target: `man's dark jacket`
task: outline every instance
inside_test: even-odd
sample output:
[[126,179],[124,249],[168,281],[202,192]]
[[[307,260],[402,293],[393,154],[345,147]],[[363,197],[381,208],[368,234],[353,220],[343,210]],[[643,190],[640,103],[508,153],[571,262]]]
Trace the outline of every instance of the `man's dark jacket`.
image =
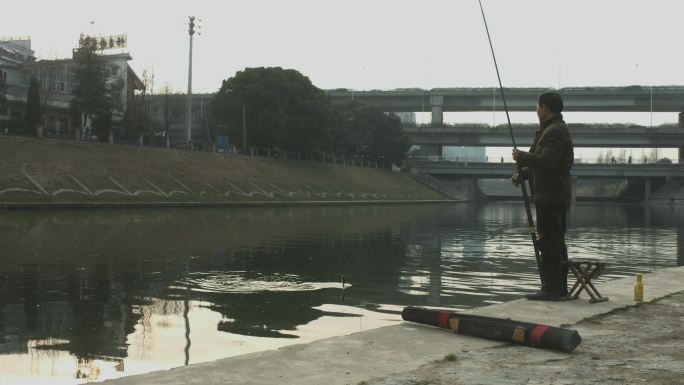
[[562,204],[569,205],[571,201],[572,187],[570,172],[574,160],[573,143],[568,129],[561,113],[540,125],[540,129],[536,131],[533,144],[529,152],[520,152],[516,162],[522,167],[527,167],[526,172],[530,182],[533,197],[535,204]]

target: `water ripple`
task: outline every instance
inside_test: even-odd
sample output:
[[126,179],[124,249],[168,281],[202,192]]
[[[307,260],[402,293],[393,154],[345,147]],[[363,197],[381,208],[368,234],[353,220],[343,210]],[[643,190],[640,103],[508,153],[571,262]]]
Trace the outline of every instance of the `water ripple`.
[[[262,275],[245,272],[215,272],[209,271],[195,274],[178,282],[178,288],[188,287],[193,291],[197,292],[216,293],[248,293],[271,292],[285,292],[312,291],[324,289],[341,289],[343,285],[339,282],[315,282],[302,280],[299,276],[292,274],[280,274]],[[350,287],[350,284],[345,284],[345,287]]]

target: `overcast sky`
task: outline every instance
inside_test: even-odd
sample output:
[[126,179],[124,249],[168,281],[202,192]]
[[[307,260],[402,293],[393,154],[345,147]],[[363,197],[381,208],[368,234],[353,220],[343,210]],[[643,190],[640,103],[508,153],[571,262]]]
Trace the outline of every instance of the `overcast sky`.
[[[145,68],[153,69],[156,89],[169,82],[177,91],[187,90],[188,50],[187,15],[200,17],[201,33],[194,38],[193,92],[215,92],[223,81],[245,67],[276,66],[298,69],[320,88],[386,89],[410,87],[428,88],[496,85],[496,77],[477,0],[333,0],[157,1],[27,0],[11,4],[11,13],[3,17],[2,36],[31,35],[34,50],[40,58],[68,57],[80,34],[128,34],[131,65],[140,76]],[[619,1],[595,0],[483,0],[503,80],[505,86],[563,86],[651,84],[656,85],[684,84],[684,59],[680,42],[684,34],[684,2],[659,0]]]
[[[88,0],[26,0],[13,3],[3,19],[1,34],[5,37],[30,35],[38,58],[68,58],[81,33],[93,35],[127,34],[132,67],[141,78],[144,69],[152,70],[157,93],[166,83],[179,93],[187,90],[188,64],[187,19],[191,14],[199,18],[200,32],[194,39],[193,92],[216,92],[223,81],[246,67],[275,66],[297,69],[322,89],[345,88],[361,90],[419,87],[427,89],[439,87],[489,87],[498,85],[481,14],[477,0],[301,0],[185,1],[121,0],[109,2]],[[684,51],[680,43],[684,35],[684,0],[482,0],[493,41],[504,86],[547,87],[648,85],[684,85]],[[571,122],[630,122],[644,125],[677,122],[676,114],[627,113],[618,114],[567,113],[565,119]],[[461,114],[446,113],[445,122],[480,121],[495,124],[505,123],[503,112]],[[533,122],[537,118],[531,113],[512,113],[513,122]],[[429,122],[429,113],[418,113],[419,122]]]

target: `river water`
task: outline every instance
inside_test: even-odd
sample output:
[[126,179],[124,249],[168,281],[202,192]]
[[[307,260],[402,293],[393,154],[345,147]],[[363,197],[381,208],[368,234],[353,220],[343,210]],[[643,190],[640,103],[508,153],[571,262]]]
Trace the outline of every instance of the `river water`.
[[[464,309],[516,299],[537,287],[538,277],[522,203],[495,202],[480,205],[460,204],[178,209],[112,210],[3,211],[0,220],[0,384],[63,384],[96,381],[180,366],[330,337],[398,323],[402,306],[415,305]],[[568,245],[571,258],[601,258],[610,265],[603,280],[684,264],[684,207],[577,203],[569,215]]]

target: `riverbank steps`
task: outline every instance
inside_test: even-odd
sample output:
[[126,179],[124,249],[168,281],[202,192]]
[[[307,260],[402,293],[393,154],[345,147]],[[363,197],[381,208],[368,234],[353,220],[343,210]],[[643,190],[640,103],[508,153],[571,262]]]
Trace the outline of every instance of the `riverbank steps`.
[[[684,266],[661,269],[644,275],[645,288],[644,303],[635,303],[633,296],[634,276],[600,283],[600,292],[611,299],[607,302],[589,303],[585,294],[576,301],[544,302],[521,299],[466,311],[476,314],[577,329],[583,339],[582,344],[570,354],[464,336],[438,328],[407,322],[304,344],[292,345],[275,350],[248,354],[185,367],[110,380],[102,383],[117,385],[150,384],[202,384],[281,385],[285,384],[314,385],[371,384],[375,385],[456,384],[575,384],[624,383],[624,377],[615,376],[614,381],[602,376],[602,372],[614,366],[628,374],[632,365],[642,365],[645,371],[657,371],[660,384],[678,384],[684,371],[681,360],[667,356],[667,352],[677,351],[681,338],[679,330],[681,313],[671,312],[670,332],[663,337],[658,324],[643,328],[638,319],[641,313],[633,312],[634,326],[627,322],[617,330],[607,327],[605,331],[582,325],[600,323],[602,318],[649,303],[656,303],[660,299],[684,291]],[[663,344],[661,352],[645,355],[638,354],[639,344],[660,337]],[[575,362],[595,362],[595,369],[592,373],[582,366],[576,367]],[[422,370],[431,366],[443,376],[435,379]],[[649,311],[666,315],[660,306],[648,306]],[[665,306],[682,307],[677,296]],[[525,369],[516,367],[514,363],[524,361]],[[663,338],[671,338],[666,350]],[[635,360],[628,364],[628,356],[634,356]],[[537,373],[543,366],[545,371],[543,376]],[[466,361],[467,366],[457,367]],[[652,319],[644,317],[644,323]]]
[[74,204],[99,206],[105,204],[184,204],[332,202],[443,201],[453,200],[415,180],[408,174],[366,167],[314,162],[307,160],[290,160],[183,150],[88,142],[5,136],[0,136],[0,204],[4,207],[17,207]]

